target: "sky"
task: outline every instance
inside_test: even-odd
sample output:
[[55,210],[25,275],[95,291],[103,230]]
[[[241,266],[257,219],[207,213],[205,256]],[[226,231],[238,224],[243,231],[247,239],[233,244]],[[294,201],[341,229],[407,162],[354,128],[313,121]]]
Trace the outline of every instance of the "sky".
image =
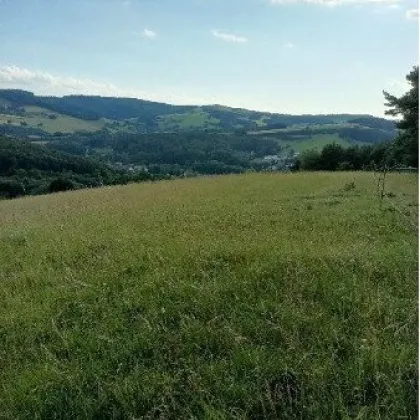
[[384,116],[383,89],[399,96],[408,88],[404,77],[418,62],[418,0],[0,0],[0,88],[20,88],[44,95],[89,94],[108,96],[134,97],[177,104],[219,104],[263,111],[298,114],[341,113],[359,113]]

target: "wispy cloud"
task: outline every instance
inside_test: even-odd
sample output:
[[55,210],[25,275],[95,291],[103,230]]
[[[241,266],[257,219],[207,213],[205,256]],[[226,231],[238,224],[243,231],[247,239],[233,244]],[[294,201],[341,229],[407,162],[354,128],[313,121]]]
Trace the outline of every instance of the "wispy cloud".
[[386,6],[398,4],[402,1],[400,0],[269,0],[270,4],[277,5],[294,4],[298,3],[305,4],[321,5],[322,6],[333,7],[347,5],[367,5],[365,4],[380,5]]
[[226,42],[233,43],[247,43],[248,39],[242,36],[239,36],[229,33],[222,32],[218,30],[213,30],[212,32],[213,36],[222,40]]
[[[402,7],[400,3],[392,3],[388,4],[382,4],[376,5],[373,12],[376,14],[383,14],[390,13],[401,10]],[[358,5],[357,7],[363,7],[359,5]]]
[[411,9],[406,11],[406,18],[410,20],[418,20],[419,18],[419,9]]
[[283,48],[288,49],[293,49],[297,46],[291,42],[284,42],[282,45]]
[[144,29],[142,33],[142,36],[146,38],[154,40],[157,36],[157,33],[154,31],[148,29]]

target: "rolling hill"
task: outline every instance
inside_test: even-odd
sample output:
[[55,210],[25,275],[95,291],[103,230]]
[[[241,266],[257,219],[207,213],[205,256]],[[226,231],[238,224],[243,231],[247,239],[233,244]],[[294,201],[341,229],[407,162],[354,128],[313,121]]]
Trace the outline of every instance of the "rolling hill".
[[104,129],[112,131],[124,131],[138,133],[191,130],[195,129],[224,131],[243,130],[252,130],[301,129],[307,127],[331,125],[338,130],[343,123],[351,127],[360,127],[391,132],[395,131],[394,122],[366,115],[298,115],[274,114],[215,105],[209,106],[178,106],[129,98],[118,98],[74,95],[61,97],[49,97],[37,96],[30,92],[18,90],[0,90],[0,124],[19,125],[25,124],[32,129],[40,128],[39,132],[52,133],[57,131],[65,133],[81,131],[94,131]]

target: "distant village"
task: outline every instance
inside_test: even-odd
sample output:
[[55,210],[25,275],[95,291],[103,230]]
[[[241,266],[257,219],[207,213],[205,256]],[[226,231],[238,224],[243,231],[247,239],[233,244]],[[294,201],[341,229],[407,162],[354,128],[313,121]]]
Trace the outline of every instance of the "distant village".
[[[260,169],[262,165],[264,171],[288,171],[293,170],[295,166],[300,153],[294,152],[293,150],[289,150],[287,154],[281,155],[277,154],[271,155],[267,155],[263,157],[258,159],[254,159],[253,161]],[[131,173],[149,173],[149,169],[147,165],[134,164],[128,163],[119,162],[115,162],[112,166],[117,169]],[[184,175],[190,175],[192,171],[186,170]]]

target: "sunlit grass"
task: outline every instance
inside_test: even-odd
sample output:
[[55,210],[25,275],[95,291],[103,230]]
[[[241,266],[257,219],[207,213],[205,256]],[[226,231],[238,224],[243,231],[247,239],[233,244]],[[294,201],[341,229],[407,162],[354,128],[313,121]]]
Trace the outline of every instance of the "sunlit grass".
[[[0,114],[0,124],[4,124],[9,123],[13,125],[19,125],[22,123],[26,123],[29,128],[38,128],[48,133],[53,134],[57,132],[68,133],[72,133],[79,131],[93,132],[104,128],[106,122],[102,119],[95,121],[88,121],[80,119],[67,115],[60,114],[47,109],[36,106],[25,106],[25,112],[24,116],[4,114]],[[53,119],[48,117],[52,115],[56,117]]]
[[210,116],[207,112],[205,112],[198,110],[194,112],[182,114],[172,114],[164,115],[160,116],[158,120],[159,128],[164,130],[169,129],[173,129],[175,125],[183,129],[190,128],[188,129],[196,128],[200,129],[206,126],[218,126],[219,120]]
[[91,418],[258,419],[417,418],[417,233],[414,226],[417,213],[417,177],[410,175],[389,175],[387,182],[388,195],[382,204],[376,196],[372,173],[260,175],[259,174],[182,180],[80,191],[0,202],[0,303],[0,418]]

